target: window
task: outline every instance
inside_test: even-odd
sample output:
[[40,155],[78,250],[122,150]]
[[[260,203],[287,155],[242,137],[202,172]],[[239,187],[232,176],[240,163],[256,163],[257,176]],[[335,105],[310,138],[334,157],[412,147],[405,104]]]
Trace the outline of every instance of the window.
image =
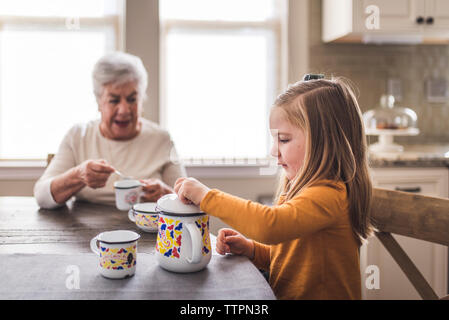
[[15,159],[45,159],[48,153],[55,153],[64,135],[70,127],[77,123],[87,121],[99,117],[92,86],[91,74],[95,62],[106,52],[121,49],[121,23],[122,1],[115,0],[0,0],[0,158]]
[[161,36],[161,123],[170,133],[182,158],[210,160],[219,159],[247,159],[268,158],[270,138],[268,127],[269,108],[284,83],[285,73],[282,66],[282,57],[285,53],[283,46],[285,3],[279,0],[165,0],[160,2]]

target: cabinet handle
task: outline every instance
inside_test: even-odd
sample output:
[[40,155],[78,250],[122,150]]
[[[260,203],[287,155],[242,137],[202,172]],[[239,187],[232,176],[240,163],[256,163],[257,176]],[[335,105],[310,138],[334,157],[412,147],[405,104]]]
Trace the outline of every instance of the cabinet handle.
[[433,24],[434,22],[434,18],[432,17],[427,17],[426,22],[426,24]]
[[420,16],[419,15],[416,19],[416,23],[419,24],[423,24],[424,22],[424,17]]
[[418,193],[421,192],[421,187],[414,187],[406,188],[408,187],[403,188],[399,187],[396,187],[395,190],[398,191],[414,193]]

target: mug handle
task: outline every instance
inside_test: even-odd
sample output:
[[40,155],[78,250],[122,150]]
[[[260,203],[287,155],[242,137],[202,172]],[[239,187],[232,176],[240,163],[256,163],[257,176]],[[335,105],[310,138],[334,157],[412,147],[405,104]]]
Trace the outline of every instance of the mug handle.
[[93,252],[99,256],[100,254],[98,247],[98,245],[99,241],[98,241],[97,237],[93,237],[95,238],[91,239],[90,243],[90,247]]
[[187,261],[192,264],[197,264],[201,262],[202,258],[202,251],[203,243],[201,234],[195,223],[189,223],[185,226],[190,234],[192,245],[191,243],[192,251],[192,258],[187,258]]
[[134,216],[134,212],[133,209],[130,209],[128,212],[128,216],[131,221],[134,222],[136,221]]
[[140,183],[140,185],[137,192],[138,192],[137,200],[136,203],[142,203],[142,199],[141,199],[144,194],[143,188],[142,187],[142,183]]

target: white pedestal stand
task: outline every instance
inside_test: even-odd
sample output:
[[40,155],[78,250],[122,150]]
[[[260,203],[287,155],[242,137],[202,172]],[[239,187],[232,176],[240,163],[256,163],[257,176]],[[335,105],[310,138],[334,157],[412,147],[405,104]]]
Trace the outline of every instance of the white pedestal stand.
[[379,141],[369,146],[369,151],[376,154],[379,153],[400,153],[404,151],[404,147],[398,144],[394,143],[394,136],[413,136],[419,134],[419,129],[415,128],[410,128],[408,129],[367,129],[366,132],[367,135],[375,135],[379,136]]

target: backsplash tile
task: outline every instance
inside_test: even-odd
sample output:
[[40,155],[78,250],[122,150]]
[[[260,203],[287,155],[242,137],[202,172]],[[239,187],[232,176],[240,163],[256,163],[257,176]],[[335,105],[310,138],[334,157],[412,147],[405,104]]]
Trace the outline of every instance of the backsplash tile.
[[[347,77],[355,84],[359,92],[358,97],[360,106],[363,112],[378,106],[381,95],[387,93],[387,80],[393,78],[401,80],[402,101],[396,103],[397,105],[411,108],[417,113],[420,132],[419,136],[405,137],[394,137],[398,143],[449,143],[449,100],[443,103],[432,103],[427,101],[426,80],[431,77],[449,79],[449,45],[402,45],[326,44],[321,41],[321,1],[311,0],[309,4],[309,62],[310,72]],[[377,137],[369,137],[370,144],[377,141]]]

